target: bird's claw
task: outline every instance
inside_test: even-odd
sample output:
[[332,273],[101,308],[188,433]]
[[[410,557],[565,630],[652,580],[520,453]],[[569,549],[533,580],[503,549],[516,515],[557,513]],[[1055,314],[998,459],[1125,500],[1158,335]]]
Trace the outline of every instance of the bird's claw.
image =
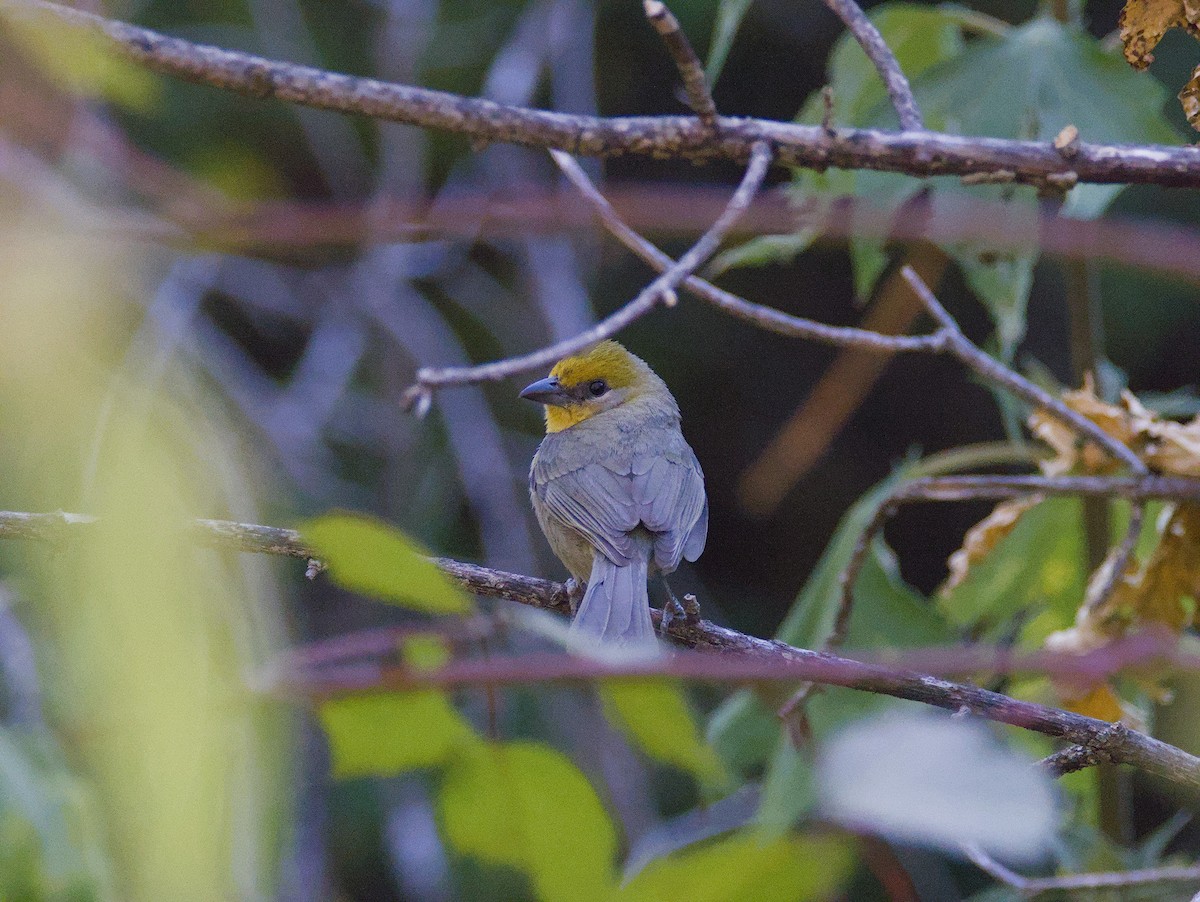
[[676,620],[682,619],[685,623],[689,622],[687,610],[672,594],[662,609],[662,614],[660,624],[660,634],[666,635]]
[[585,588],[584,584],[572,577],[569,577],[564,584],[566,589],[567,599],[572,618],[577,614],[580,605],[585,592]]

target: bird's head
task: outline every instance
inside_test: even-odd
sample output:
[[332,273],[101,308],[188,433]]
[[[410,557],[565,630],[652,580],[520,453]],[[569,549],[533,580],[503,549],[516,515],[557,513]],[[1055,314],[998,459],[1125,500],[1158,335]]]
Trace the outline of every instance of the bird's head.
[[602,412],[653,392],[666,391],[665,386],[644,361],[632,354],[616,341],[608,340],[594,346],[585,352],[562,359],[552,369],[549,376],[526,387],[519,396],[546,406],[546,427],[548,433],[559,432]]

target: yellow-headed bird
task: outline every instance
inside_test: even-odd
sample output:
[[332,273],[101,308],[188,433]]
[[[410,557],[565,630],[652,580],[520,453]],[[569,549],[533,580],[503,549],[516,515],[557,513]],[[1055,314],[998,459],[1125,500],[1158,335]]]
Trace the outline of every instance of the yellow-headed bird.
[[627,645],[653,645],[655,641],[646,583],[650,572],[672,573],[683,558],[694,562],[705,547],[709,511],[700,464],[681,433],[679,408],[664,382],[641,360],[615,341],[604,341],[583,354],[564,358],[553,367],[549,376],[526,387],[519,396],[545,405],[546,435],[534,457],[530,473],[531,499],[539,522],[553,550],[575,578],[587,586],[571,629],[575,634]]

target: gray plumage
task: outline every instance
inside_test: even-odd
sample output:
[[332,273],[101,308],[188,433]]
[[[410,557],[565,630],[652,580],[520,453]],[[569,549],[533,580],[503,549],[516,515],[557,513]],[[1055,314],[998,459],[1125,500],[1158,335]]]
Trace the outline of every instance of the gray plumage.
[[649,574],[674,572],[683,558],[693,562],[702,552],[707,534],[708,512],[701,467],[681,432],[678,408],[663,382],[637,358],[648,387],[568,428],[546,435],[532,463],[529,484],[536,515],[554,551],[576,578],[588,584],[572,627],[573,633],[625,644],[652,644],[654,640],[647,589]]

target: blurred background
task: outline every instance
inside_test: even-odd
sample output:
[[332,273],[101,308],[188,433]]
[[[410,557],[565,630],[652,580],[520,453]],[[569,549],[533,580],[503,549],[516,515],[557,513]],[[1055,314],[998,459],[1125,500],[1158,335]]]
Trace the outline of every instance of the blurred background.
[[[0,509],[102,513],[135,491],[155,517],[127,524],[146,554],[135,563],[93,548],[82,565],[41,546],[0,548],[0,643],[8,727],[53,723],[37,742],[0,753],[0,765],[26,768],[25,788],[41,799],[35,831],[5,852],[7,875],[64,867],[42,888],[0,898],[106,898],[109,891],[169,899],[178,870],[116,866],[125,832],[157,835],[195,869],[194,898],[456,899],[424,781],[414,778],[329,784],[323,738],[307,716],[245,697],[238,686],[282,647],[395,623],[406,615],[303,576],[300,566],[160,548],[150,523],[187,515],[286,525],[334,507],[377,513],[440,554],[527,574],[563,578],[530,513],[525,473],[541,433],[540,410],[515,396],[526,380],[440,392],[423,420],[404,413],[400,399],[418,367],[492,361],[572,335],[632,298],[651,274],[596,226],[544,153],[237,96],[156,77],[54,42],[6,12],[0,32],[0,351]],[[705,469],[712,513],[707,552],[674,586],[699,597],[706,617],[759,636],[774,633],[849,507],[905,458],[1013,436],[1020,418],[951,361],[914,356],[887,361],[765,334],[686,298],[630,327],[620,339],[664,376],[682,407],[685,433]],[[196,41],[334,70],[568,112],[620,115],[682,113],[676,70],[633,0],[206,0],[92,3],[75,5]],[[843,221],[803,250],[725,272],[721,285],[756,302],[829,323],[912,330],[916,313],[889,274],[903,260],[921,268],[970,335],[1048,385],[1077,386],[1085,369],[1097,370],[1108,394],[1126,384],[1173,415],[1195,413],[1200,310],[1187,279],[1125,264],[1103,247],[1023,259],[1029,272],[1007,320],[952,252],[886,229],[874,235],[883,260],[870,279]],[[820,2],[758,0],[749,5],[713,93],[721,113],[793,120],[824,84],[842,25]],[[648,772],[598,717],[587,694],[563,691],[548,698],[514,692],[504,711],[515,731],[551,737],[601,783],[629,836],[690,805],[689,790]],[[706,228],[740,175],[735,167],[624,159],[582,162],[632,225],[675,256]],[[987,506],[925,506],[902,512],[886,533],[907,581],[927,593],[946,577],[945,559]],[[1153,120],[1139,140],[1189,141],[1192,134],[1172,96],[1196,63],[1195,43],[1172,32],[1131,101]],[[1134,187],[1081,214],[1200,228],[1196,192]],[[111,725],[133,704],[161,715],[162,746],[185,758],[219,749],[211,774],[120,745]],[[795,231],[805,182],[779,170],[735,237]],[[966,45],[1038,13],[1035,2],[977,0],[960,9]],[[225,824],[225,845],[208,849],[201,825],[168,823],[173,804],[230,791],[243,802],[196,813]],[[676,0],[670,6],[704,59],[723,5],[715,0]],[[169,773],[156,821],[142,809],[122,823],[98,814],[96,798],[136,797]],[[1085,32],[1102,42],[1116,28],[1119,0],[1092,0],[1083,11]],[[947,102],[986,108],[1012,87],[1000,73]],[[34,865],[28,851],[49,835],[70,849]],[[991,207],[965,217],[968,230],[1012,199],[980,193]],[[888,124],[888,111],[859,111],[843,124]],[[480,884],[471,898],[506,898],[512,887]],[[183,586],[183,601],[164,614],[154,600]]]

